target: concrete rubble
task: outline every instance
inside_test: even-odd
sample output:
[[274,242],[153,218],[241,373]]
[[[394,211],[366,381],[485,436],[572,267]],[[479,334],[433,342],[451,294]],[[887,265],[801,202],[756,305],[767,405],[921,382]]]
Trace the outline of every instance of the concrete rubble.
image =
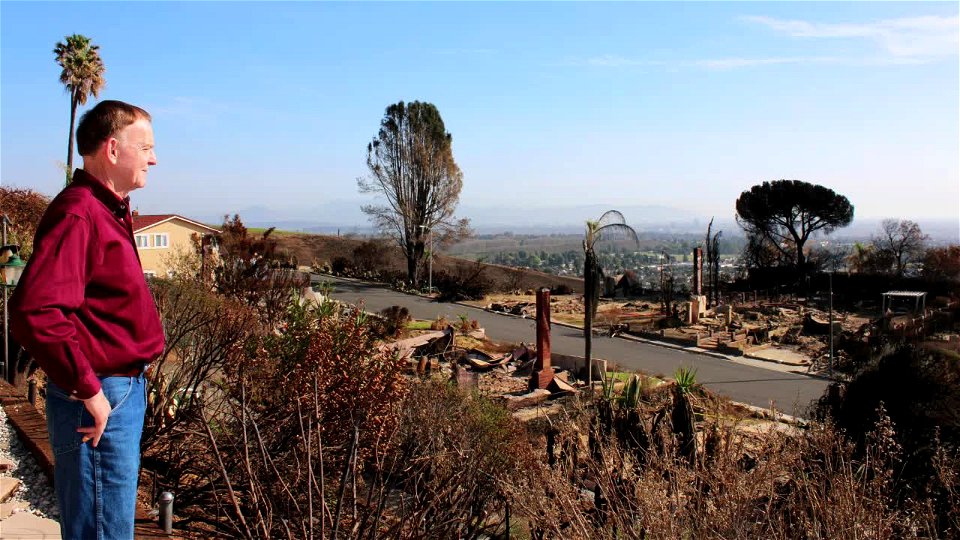
[[[828,314],[817,302],[807,301],[783,302],[755,299],[755,295],[745,294],[731,303],[709,307],[707,297],[702,295],[692,295],[687,302],[680,302],[679,318],[665,317],[657,301],[602,299],[593,331],[612,335],[627,334],[732,354],[751,354],[771,348],[788,351],[792,363],[809,365],[812,361],[827,354],[829,329]],[[834,310],[834,338],[863,336],[872,323],[869,315]],[[564,296],[551,298],[552,320],[577,326],[582,324],[583,297]],[[536,304],[523,297],[515,299],[501,296],[483,306],[490,311],[530,318],[536,317]]]
[[[564,367],[554,365],[550,351],[550,310],[557,304],[551,301],[549,290],[543,289],[535,292],[539,302],[532,304],[531,315],[537,319],[536,344],[505,348],[488,341],[482,329],[465,334],[451,326],[442,331],[434,331],[383,345],[384,350],[391,350],[407,360],[409,374],[421,377],[439,377],[466,388],[475,389],[483,394],[500,401],[519,418],[537,418],[540,414],[528,414],[521,411],[535,406],[542,411],[546,401],[578,392],[583,362],[559,354],[559,359]],[[528,307],[525,303],[517,312],[523,315]]]

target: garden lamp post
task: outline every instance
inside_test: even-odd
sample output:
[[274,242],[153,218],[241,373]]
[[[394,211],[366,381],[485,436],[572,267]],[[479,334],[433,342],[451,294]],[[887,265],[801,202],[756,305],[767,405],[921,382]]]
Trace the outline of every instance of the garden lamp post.
[[15,245],[4,245],[0,250],[0,278],[2,278],[3,298],[3,330],[4,364],[3,375],[5,381],[9,381],[10,370],[9,367],[9,349],[8,290],[16,286],[26,264],[21,260],[17,254],[19,247]]
[[432,280],[432,263],[433,253],[432,230],[425,225],[419,225],[420,228],[429,235],[428,237],[429,247],[428,270],[428,294],[433,293]]

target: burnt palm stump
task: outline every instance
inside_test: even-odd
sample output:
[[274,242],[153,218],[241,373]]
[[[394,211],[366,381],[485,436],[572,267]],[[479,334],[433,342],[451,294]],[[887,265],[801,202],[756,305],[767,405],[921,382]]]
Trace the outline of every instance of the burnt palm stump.
[[546,389],[554,379],[554,371],[551,365],[550,346],[550,290],[546,288],[537,289],[536,298],[537,305],[536,314],[537,357],[529,383],[529,390]]

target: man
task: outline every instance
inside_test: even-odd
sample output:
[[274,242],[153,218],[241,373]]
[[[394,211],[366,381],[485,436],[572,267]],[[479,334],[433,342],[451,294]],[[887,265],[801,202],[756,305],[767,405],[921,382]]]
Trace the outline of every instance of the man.
[[146,283],[133,237],[129,193],[145,186],[148,168],[157,163],[150,115],[142,109],[119,101],[103,101],[81,117],[76,136],[79,154],[83,157],[83,168],[75,171],[72,182],[51,203],[38,226],[33,253],[11,300],[11,332],[47,373],[46,409],[49,435],[55,458],[55,485],[63,539],[133,538],[141,438],[145,409],[144,369],[165,347],[158,310]]

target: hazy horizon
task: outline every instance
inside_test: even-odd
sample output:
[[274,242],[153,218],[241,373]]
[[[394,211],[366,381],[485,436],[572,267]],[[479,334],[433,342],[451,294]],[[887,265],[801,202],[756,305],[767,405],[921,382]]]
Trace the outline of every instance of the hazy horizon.
[[[715,219],[714,226],[728,235],[743,235],[731,211],[729,216],[703,216],[687,211],[666,207],[615,206],[611,204],[556,207],[538,209],[504,206],[466,206],[461,215],[471,218],[471,226],[476,234],[582,234],[585,220],[597,218],[605,209],[616,209],[622,212],[627,222],[641,232],[673,232],[681,234],[703,234],[711,217]],[[354,234],[370,235],[376,232],[360,210],[333,203],[325,207],[339,213],[334,215],[298,216],[274,211],[264,207],[250,207],[230,212],[238,214],[246,225],[252,227],[275,227],[282,230],[328,234]],[[960,219],[919,218],[914,220],[937,243],[960,243]],[[837,230],[828,237],[835,239],[868,239],[879,232],[879,225],[883,218],[859,218],[855,216],[851,225]],[[224,213],[189,217],[211,224],[221,223]]]

